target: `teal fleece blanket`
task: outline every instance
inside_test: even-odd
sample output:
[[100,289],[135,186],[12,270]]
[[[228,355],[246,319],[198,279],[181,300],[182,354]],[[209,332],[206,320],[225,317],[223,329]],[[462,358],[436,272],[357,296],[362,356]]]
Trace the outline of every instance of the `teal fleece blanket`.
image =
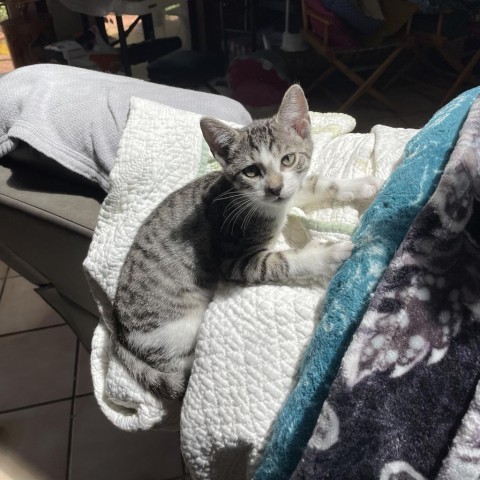
[[321,320],[304,357],[297,384],[279,413],[261,463],[254,476],[254,480],[282,480],[290,478],[311,435],[344,353],[369,303],[371,295],[417,214],[433,193],[457,140],[459,132],[474,100],[480,92],[480,86],[459,96],[438,112],[430,121],[406,146],[402,163],[393,173],[376,199],[365,213],[353,239],[355,247],[351,258],[344,263],[330,283]]

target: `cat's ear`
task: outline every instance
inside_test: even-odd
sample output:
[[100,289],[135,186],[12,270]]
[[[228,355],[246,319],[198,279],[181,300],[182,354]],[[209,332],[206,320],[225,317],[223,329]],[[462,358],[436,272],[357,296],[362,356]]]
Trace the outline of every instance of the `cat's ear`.
[[305,140],[309,136],[310,128],[310,120],[307,100],[302,89],[299,85],[293,84],[287,91],[284,96],[280,107],[276,117],[277,122],[284,128],[287,130],[292,130]]
[[203,117],[200,121],[200,126],[204,137],[216,159],[221,163],[222,167],[225,167],[228,160],[230,150],[232,146],[237,140],[238,136],[238,132],[234,129],[215,119],[207,117]]

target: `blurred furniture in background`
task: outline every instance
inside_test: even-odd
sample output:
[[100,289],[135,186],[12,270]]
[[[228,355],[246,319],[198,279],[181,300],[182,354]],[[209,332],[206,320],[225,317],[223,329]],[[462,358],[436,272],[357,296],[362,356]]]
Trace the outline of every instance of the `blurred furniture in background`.
[[[302,36],[321,57],[327,61],[328,67],[313,83],[307,90],[312,90],[338,70],[354,83],[357,87],[353,94],[339,107],[338,112],[345,111],[357,101],[363,94],[369,94],[391,110],[396,111],[396,106],[373,86],[398,56],[402,52],[413,45],[413,40],[410,34],[411,19],[416,9],[416,5],[400,0],[386,0],[381,3],[384,20],[376,31],[367,35],[357,32],[349,25],[335,14],[327,9],[320,0],[302,0],[303,20]],[[362,71],[371,72],[368,77],[364,78],[357,73]]]
[[46,5],[44,0],[11,0],[6,3],[9,13],[9,18],[1,23],[2,30],[5,36],[9,51],[15,68],[42,62],[42,57],[43,47],[55,41],[55,35],[52,20],[47,12]]
[[147,65],[148,76],[151,81],[162,84],[176,86],[183,88],[197,89],[201,86],[205,87],[213,93],[219,93],[212,83],[215,78],[224,76],[226,69],[225,57],[221,54],[194,51],[181,49],[174,51],[151,62]]
[[415,43],[420,54],[420,58],[431,68],[433,67],[431,61],[427,55],[433,52],[437,53],[440,57],[451,70],[443,69],[443,73],[448,74],[454,78],[454,82],[440,102],[440,106],[449,101],[459,89],[463,83],[467,82],[472,86],[480,85],[480,79],[471,73],[480,60],[480,26],[473,13],[466,10],[445,10],[437,14],[423,15],[416,15],[412,31],[415,38]]
[[282,99],[286,91],[292,82],[288,72],[288,68],[285,61],[279,51],[275,50],[260,50],[248,55],[237,58],[230,62],[228,69],[228,82],[231,97],[244,105],[249,111],[253,111],[258,108],[269,107],[276,110]]
[[[61,0],[63,4],[74,11],[83,15],[85,30],[89,27],[88,16],[95,17],[97,26],[104,41],[108,42],[103,16],[114,12],[118,31],[118,41],[114,41],[112,46],[119,44],[124,73],[128,76],[132,75],[131,65],[151,61],[178,49],[182,46],[181,38],[176,37],[156,39],[152,14],[164,15],[167,8],[180,3],[172,0],[139,0],[135,1],[129,0]],[[141,20],[144,37],[144,41],[131,44],[127,44],[128,37]],[[129,27],[125,28],[122,15],[137,15],[135,20]]]

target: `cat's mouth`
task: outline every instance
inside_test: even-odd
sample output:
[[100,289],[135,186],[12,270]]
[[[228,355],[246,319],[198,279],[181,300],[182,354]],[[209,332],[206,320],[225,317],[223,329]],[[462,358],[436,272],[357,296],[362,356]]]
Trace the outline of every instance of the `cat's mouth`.
[[271,204],[282,204],[289,200],[289,197],[273,196],[269,197],[265,197],[265,199],[266,203]]

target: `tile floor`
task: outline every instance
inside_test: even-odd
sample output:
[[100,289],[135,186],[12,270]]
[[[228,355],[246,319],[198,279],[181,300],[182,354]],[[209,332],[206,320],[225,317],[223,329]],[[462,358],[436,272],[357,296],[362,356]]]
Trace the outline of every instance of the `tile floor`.
[[60,316],[51,309],[33,290],[34,286],[0,261],[0,480],[151,480],[183,479],[183,467],[179,447],[179,436],[175,433],[153,431],[134,434],[123,432],[113,427],[100,411],[93,395],[89,369],[89,356]]

